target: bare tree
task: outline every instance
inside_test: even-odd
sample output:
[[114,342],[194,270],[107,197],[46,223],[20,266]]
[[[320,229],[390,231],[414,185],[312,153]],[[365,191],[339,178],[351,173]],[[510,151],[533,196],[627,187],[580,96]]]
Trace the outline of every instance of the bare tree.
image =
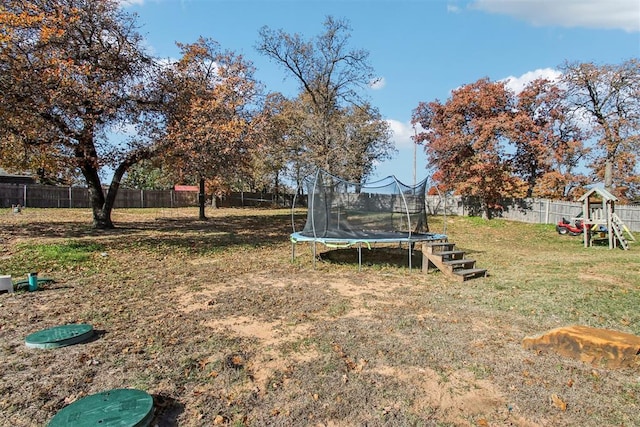
[[[335,174],[352,179],[366,178],[374,161],[386,158],[393,151],[386,122],[382,120],[376,108],[363,101],[362,91],[370,85],[374,77],[373,70],[368,61],[369,54],[366,50],[349,49],[350,27],[346,21],[328,17],[324,23],[324,32],[312,40],[305,40],[298,34],[288,34],[282,30],[276,31],[263,27],[260,31],[260,41],[256,49],[283,67],[300,83],[300,95],[297,100],[307,118],[297,130],[304,139],[305,150],[311,163]],[[355,141],[356,133],[349,131],[359,127],[359,125],[344,127],[346,117],[352,122],[357,119],[361,124],[375,122],[376,135],[370,128],[366,139],[369,156],[356,158],[362,152],[354,148],[354,144],[362,144],[362,140]],[[344,165],[361,165],[355,173]],[[336,159],[345,160],[339,163]]]
[[619,65],[596,65],[592,63],[566,63],[563,68],[563,82],[567,85],[568,101],[576,113],[581,115],[586,119],[593,134],[598,139],[597,148],[602,154],[594,160],[595,174],[602,178],[606,189],[625,199],[633,198],[633,186],[638,184],[637,172],[634,171],[640,151],[640,62],[636,57]]

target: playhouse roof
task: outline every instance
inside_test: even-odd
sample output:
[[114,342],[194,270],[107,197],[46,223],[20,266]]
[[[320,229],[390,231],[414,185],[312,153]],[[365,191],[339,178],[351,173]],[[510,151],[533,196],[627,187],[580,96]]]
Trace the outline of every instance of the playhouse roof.
[[592,194],[596,193],[605,201],[618,201],[618,198],[605,189],[597,187],[594,187],[588,191],[581,197],[580,197],[579,201],[583,201],[592,195]]

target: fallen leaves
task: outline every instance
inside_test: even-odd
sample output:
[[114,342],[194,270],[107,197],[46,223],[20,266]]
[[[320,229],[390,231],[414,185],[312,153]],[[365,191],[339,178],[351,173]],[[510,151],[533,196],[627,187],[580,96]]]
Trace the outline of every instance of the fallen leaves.
[[344,362],[346,366],[348,371],[362,372],[362,371],[369,361],[361,358],[357,362],[347,355],[341,346],[337,344],[334,344],[333,349],[339,356]]
[[200,370],[204,370],[208,364],[209,364],[213,363],[217,361],[217,357],[213,356],[209,356],[207,357],[202,359],[198,361],[198,363]]
[[552,394],[551,397],[552,404],[558,409],[564,412],[565,411],[567,410],[567,403],[556,394]]

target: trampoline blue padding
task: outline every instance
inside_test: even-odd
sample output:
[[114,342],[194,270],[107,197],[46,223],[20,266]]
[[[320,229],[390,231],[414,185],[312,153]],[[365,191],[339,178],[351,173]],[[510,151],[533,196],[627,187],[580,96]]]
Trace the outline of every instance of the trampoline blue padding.
[[447,236],[443,234],[429,233],[376,232],[366,232],[342,234],[334,233],[328,233],[323,236],[315,236],[302,232],[295,232],[290,235],[292,243],[305,242],[315,242],[323,244],[327,246],[335,245],[344,246],[352,246],[360,244],[391,243],[412,243],[428,241],[439,241],[446,240]]

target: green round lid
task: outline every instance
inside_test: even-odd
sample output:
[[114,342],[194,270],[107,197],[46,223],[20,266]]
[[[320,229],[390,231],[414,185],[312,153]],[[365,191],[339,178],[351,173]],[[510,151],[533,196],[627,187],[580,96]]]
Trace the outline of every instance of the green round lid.
[[62,426],[66,427],[99,426],[145,427],[149,426],[153,418],[153,398],[146,392],[134,389],[114,389],[87,396],[61,409],[50,421],[48,427]]
[[25,340],[27,347],[34,348],[56,348],[70,345],[82,342],[87,340],[93,336],[93,327],[88,324],[70,324],[55,327],[39,331],[28,335]]

